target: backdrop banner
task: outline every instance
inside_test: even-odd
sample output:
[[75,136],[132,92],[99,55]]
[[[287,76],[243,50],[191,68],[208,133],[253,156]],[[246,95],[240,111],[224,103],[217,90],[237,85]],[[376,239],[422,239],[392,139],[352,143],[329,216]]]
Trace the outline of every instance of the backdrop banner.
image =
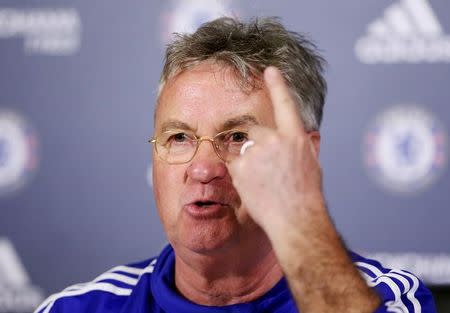
[[175,32],[191,32],[203,22],[225,15],[247,19],[258,16],[278,16],[289,29],[306,34],[315,42],[328,62],[325,74],[329,88],[321,133],[321,161],[324,173],[324,187],[330,212],[348,247],[366,256],[376,258],[388,265],[413,271],[429,285],[450,284],[450,172],[448,168],[450,117],[450,2],[442,0],[424,0],[316,1],[272,0],[250,1],[173,0],[169,1],[106,1],[2,0],[0,8],[0,313],[30,312],[47,296],[72,284],[91,280],[113,266],[142,260],[158,254],[167,242],[153,200],[151,180],[151,146],[147,141],[153,134],[153,112],[165,48]]

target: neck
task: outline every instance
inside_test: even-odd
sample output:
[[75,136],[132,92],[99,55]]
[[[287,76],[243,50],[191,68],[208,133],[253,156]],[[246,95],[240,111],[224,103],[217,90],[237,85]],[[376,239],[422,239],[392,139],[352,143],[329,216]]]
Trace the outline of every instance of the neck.
[[181,248],[176,250],[175,271],[175,283],[180,293],[194,303],[211,306],[221,306],[247,302],[257,299],[267,292],[282,278],[283,274],[274,252],[267,238],[264,238],[263,242],[257,243],[251,241],[250,246],[240,244],[239,247],[231,248],[216,253],[202,254],[191,251],[185,251]]

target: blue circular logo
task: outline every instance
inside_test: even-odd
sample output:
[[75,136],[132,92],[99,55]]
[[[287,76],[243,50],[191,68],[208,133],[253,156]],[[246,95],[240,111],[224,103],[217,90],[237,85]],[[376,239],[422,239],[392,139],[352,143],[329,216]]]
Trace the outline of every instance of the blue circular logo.
[[35,133],[30,124],[26,122],[24,118],[20,116],[16,113],[11,111],[0,111],[0,195],[7,194],[19,190],[28,182],[31,175],[35,170],[38,164],[38,142]]
[[420,107],[408,105],[399,105],[388,109],[377,116],[367,131],[364,141],[364,157],[370,176],[383,187],[393,192],[412,193],[425,189],[443,172],[447,159],[446,141],[447,137],[442,124],[431,113]]

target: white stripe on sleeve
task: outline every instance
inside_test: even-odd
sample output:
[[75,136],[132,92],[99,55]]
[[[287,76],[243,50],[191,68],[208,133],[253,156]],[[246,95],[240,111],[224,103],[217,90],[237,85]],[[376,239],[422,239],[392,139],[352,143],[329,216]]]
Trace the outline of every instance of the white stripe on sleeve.
[[[371,286],[377,285],[381,282],[386,283],[391,289],[394,294],[395,301],[390,301],[385,304],[388,306],[388,312],[391,308],[398,312],[403,312],[407,313],[409,312],[401,298],[404,293],[413,305],[414,313],[421,313],[421,306],[418,300],[415,296],[415,293],[419,286],[419,282],[416,277],[401,270],[391,270],[387,273],[384,273],[376,267],[370,264],[363,262],[355,262],[356,267],[357,266],[368,270],[374,275],[372,276],[360,270],[367,283]],[[406,277],[410,278],[413,282],[412,287]],[[392,279],[394,278],[401,282],[401,286]],[[399,290],[402,286],[403,291]],[[401,311],[397,311],[398,307]]]

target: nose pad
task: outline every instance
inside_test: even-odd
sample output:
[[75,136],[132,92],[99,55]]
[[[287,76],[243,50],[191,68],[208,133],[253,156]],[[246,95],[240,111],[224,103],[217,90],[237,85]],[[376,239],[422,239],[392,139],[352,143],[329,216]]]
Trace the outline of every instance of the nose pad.
[[[223,159],[220,154],[219,149],[215,142],[213,138],[208,137],[204,137],[199,139],[198,146],[197,150],[196,155],[199,154],[199,149],[200,151],[202,142],[206,141],[210,143],[214,151],[214,152],[219,159],[223,161]],[[195,156],[194,157],[195,159]]]

